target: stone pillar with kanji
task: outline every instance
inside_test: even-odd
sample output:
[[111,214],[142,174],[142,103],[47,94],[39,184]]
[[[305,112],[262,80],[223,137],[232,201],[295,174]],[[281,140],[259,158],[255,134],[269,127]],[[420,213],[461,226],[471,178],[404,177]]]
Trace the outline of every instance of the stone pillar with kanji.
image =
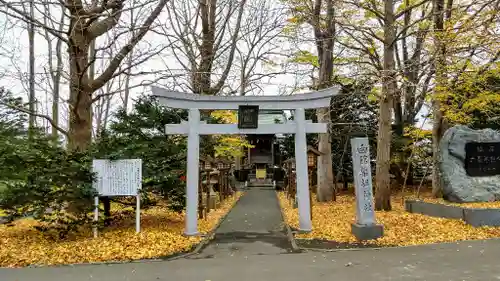
[[356,203],[356,222],[352,224],[351,230],[357,239],[362,241],[376,239],[383,236],[383,225],[376,224],[373,200],[372,180],[371,173],[371,161],[368,138],[364,138],[353,138],[351,140],[353,171],[355,189]]

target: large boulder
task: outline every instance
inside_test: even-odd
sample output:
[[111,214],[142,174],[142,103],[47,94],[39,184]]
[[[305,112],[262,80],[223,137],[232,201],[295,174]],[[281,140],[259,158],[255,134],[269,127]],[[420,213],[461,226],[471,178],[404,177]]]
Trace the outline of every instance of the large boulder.
[[500,200],[500,176],[474,177],[467,176],[464,163],[465,159],[465,144],[469,142],[500,142],[500,132],[491,129],[475,130],[469,128],[465,126],[454,126],[446,131],[441,141],[440,145],[441,157],[440,162],[441,182],[443,189],[444,198],[449,201],[456,202],[484,202]]

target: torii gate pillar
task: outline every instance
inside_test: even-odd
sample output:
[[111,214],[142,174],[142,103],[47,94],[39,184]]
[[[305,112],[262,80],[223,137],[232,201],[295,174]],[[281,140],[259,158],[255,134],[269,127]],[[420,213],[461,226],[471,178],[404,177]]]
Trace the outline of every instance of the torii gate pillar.
[[187,188],[186,197],[186,218],[185,235],[192,236],[198,234],[197,225],[197,215],[199,190],[198,186],[199,182],[199,149],[200,143],[198,130],[200,122],[200,113],[199,109],[194,109],[189,109],[188,121],[189,127],[188,139],[187,172],[186,184]]

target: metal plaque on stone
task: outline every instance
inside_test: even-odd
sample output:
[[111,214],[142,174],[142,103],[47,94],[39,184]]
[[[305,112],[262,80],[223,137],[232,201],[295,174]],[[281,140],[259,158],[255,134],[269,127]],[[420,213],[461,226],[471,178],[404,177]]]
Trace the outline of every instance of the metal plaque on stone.
[[499,175],[500,173],[500,142],[470,142],[465,144],[465,169],[468,176],[475,177],[485,177]]

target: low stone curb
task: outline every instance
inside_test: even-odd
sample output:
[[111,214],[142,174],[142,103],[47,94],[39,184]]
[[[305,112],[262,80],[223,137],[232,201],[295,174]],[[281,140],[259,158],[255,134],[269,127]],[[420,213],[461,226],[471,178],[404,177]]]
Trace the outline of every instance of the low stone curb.
[[303,249],[297,245],[296,241],[295,240],[294,235],[290,227],[286,221],[286,219],[285,215],[281,206],[281,201],[280,203],[279,197],[277,192],[275,192],[276,198],[277,198],[280,211],[282,220],[284,223],[287,236],[291,244],[293,252],[300,253],[298,252],[303,252]]
[[53,267],[74,267],[78,266],[101,265],[107,265],[111,266],[117,264],[134,263],[155,262],[159,262],[170,261],[189,257],[196,254],[199,254],[204,247],[213,239],[215,232],[221,224],[227,217],[230,212],[236,203],[241,199],[245,192],[241,192],[243,193],[233,204],[227,213],[225,214],[208,234],[200,234],[200,236],[204,238],[198,243],[192,246],[190,250],[181,252],[179,252],[168,255],[155,258],[138,259],[130,260],[114,260],[98,262],[89,262],[68,264],[48,265],[39,265],[35,264],[26,266],[24,267],[30,268]]
[[[451,242],[436,242],[427,244],[411,245],[405,245],[401,246],[395,245],[379,246],[359,248],[348,248],[332,249],[301,247],[301,249],[313,252],[329,252],[352,251],[364,251],[368,250],[375,251],[387,249],[409,248],[422,247],[440,247],[446,245],[466,243],[480,242],[484,242],[488,241],[493,240],[500,242],[500,238],[487,238],[489,239],[473,240],[462,240]],[[327,241],[332,241],[330,240],[324,240]],[[306,238],[302,240],[307,240]]]
[[468,208],[457,206],[453,206],[442,204],[413,200],[405,200],[405,210],[411,213],[417,213],[435,217],[454,219],[461,219],[466,223],[474,227],[491,226],[500,226],[500,209],[496,208],[489,209],[485,208]]
[[[299,247],[302,251],[321,252],[330,252],[351,251],[355,251],[374,250],[378,250],[390,248],[396,248],[399,246],[382,246],[366,247],[362,247],[342,248],[335,249],[321,248],[317,248],[300,246]],[[337,242],[332,240],[331,240],[319,239],[325,242]],[[295,239],[298,240],[306,241],[310,239]]]

